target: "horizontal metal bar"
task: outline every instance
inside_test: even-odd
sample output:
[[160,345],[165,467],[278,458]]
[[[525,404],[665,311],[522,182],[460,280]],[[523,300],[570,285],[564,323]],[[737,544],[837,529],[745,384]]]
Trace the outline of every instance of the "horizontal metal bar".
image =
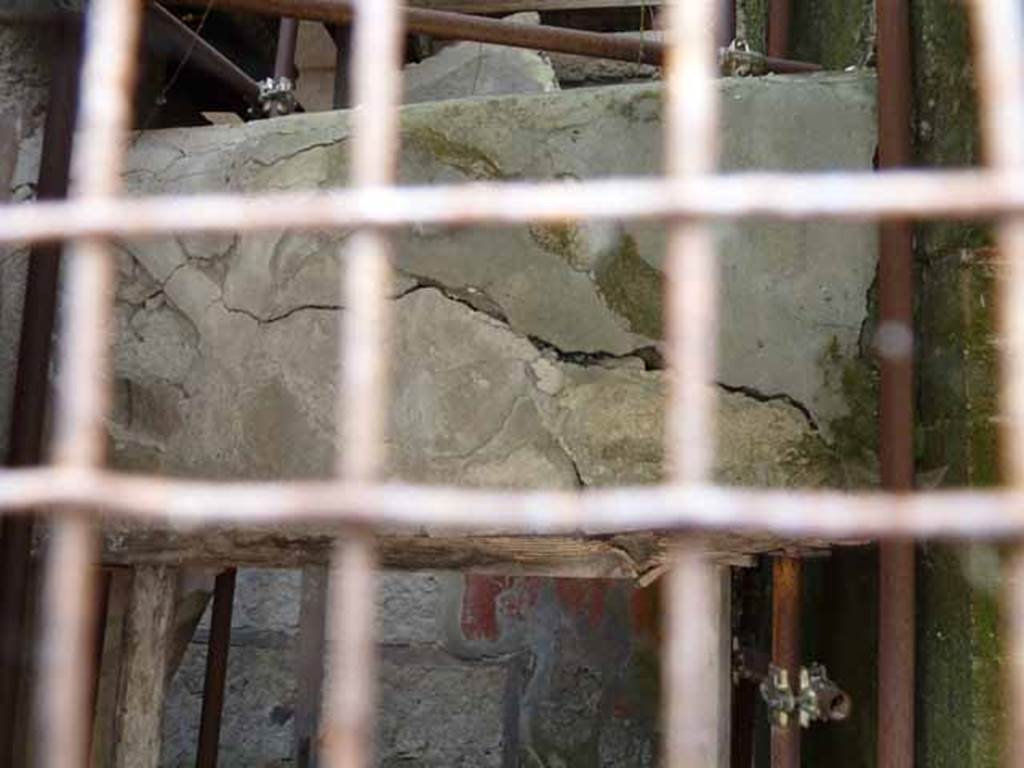
[[808,174],[742,173],[675,181],[633,178],[579,182],[494,183],[300,192],[243,196],[235,194],[167,195],[118,200],[104,199],[0,205],[0,243],[52,241],[94,236],[137,237],[174,234],[368,227],[398,228],[424,224],[452,226],[574,220],[654,220],[755,218],[789,220],[824,218],[836,220],[982,218],[1024,213],[1024,174],[965,170],[941,172],[909,171]]
[[[434,9],[404,8],[403,23],[407,33],[426,35],[441,39],[474,41],[522,48],[655,65],[661,65],[666,55],[667,46],[654,37],[642,38],[618,34],[606,34],[568,28],[518,22]],[[276,16],[285,16],[333,24],[348,24],[352,20],[353,8],[350,0],[219,0],[219,8]],[[754,72],[803,73],[822,70],[819,64],[720,49],[719,57],[728,72],[730,62],[747,62]],[[205,7],[208,0],[169,0],[168,4],[184,6]]]
[[977,491],[934,491],[910,494],[856,493],[666,485],[610,488],[577,493],[554,491],[504,492],[394,483],[359,484],[343,481],[215,483],[72,469],[47,468],[0,470],[0,510],[50,506],[60,515],[64,506],[79,505],[74,514],[184,526],[274,523],[335,522],[381,528],[428,526],[473,535],[597,534],[646,530],[696,530],[777,534],[794,538],[937,537],[989,539],[1024,535],[1024,492],[1005,490]]

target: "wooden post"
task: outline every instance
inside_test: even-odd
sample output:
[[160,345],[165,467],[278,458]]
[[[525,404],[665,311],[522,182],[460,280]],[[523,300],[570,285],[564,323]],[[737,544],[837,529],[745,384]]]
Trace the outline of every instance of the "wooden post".
[[327,571],[324,565],[308,565],[303,568],[297,658],[297,690],[294,723],[295,763],[298,768],[311,768],[315,765],[319,750],[318,741],[324,669]]
[[97,678],[90,764],[91,768],[111,768],[114,762],[116,713],[118,700],[118,692],[127,615],[132,583],[132,570],[128,568],[112,568],[110,572],[110,579],[102,647],[98,649]]
[[161,724],[165,694],[166,675],[172,630],[177,583],[177,568],[165,566],[142,566],[135,568],[128,602],[115,727],[115,768],[157,768],[159,764],[161,740]]

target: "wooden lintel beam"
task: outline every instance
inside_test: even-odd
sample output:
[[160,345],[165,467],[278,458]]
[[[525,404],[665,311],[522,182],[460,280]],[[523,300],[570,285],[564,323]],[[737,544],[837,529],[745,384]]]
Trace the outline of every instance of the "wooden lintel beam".
[[[538,537],[487,536],[468,537],[449,534],[394,534],[381,535],[378,539],[379,557],[384,568],[396,570],[456,570],[492,573],[647,580],[660,571],[673,536],[644,533],[607,537],[542,536]],[[335,532],[321,527],[303,530],[272,528],[209,528],[190,530],[140,528],[136,526],[113,530],[105,539],[104,562],[110,564],[180,564],[210,566],[234,565],[296,568],[326,562]],[[707,555],[718,564],[748,565],[753,554],[793,548],[805,554],[820,553],[834,542],[816,541],[795,542],[766,536],[719,535],[706,540]]]

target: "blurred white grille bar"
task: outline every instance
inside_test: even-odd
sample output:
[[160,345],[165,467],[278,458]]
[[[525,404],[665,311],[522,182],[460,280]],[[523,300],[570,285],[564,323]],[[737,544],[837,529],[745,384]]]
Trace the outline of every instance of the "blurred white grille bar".
[[[74,507],[66,507],[67,514],[55,524],[47,556],[44,595],[44,626],[41,679],[36,689],[41,738],[39,746],[42,766],[83,766],[91,727],[89,694],[92,675],[96,528]],[[93,237],[72,241],[68,266],[67,317],[64,322],[57,405],[54,456],[57,466],[73,470],[92,471],[102,466],[106,441],[104,421],[109,405],[109,344],[115,272],[114,256],[108,239]],[[111,198],[120,191],[125,141],[131,118],[131,103],[141,13],[138,0],[93,0],[88,18],[77,131],[71,162],[71,198],[84,203]]]

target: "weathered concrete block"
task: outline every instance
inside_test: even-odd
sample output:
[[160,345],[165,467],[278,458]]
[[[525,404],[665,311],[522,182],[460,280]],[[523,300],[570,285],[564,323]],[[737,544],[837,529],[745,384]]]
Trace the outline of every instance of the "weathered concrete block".
[[473,42],[461,42],[445,47],[435,54],[418,63],[409,65],[403,71],[403,103],[410,104],[473,97],[558,91],[559,84],[551,65],[544,55],[535,51]]
[[[436,282],[503,316],[515,332],[540,339],[564,351],[621,354],[658,342],[661,333],[663,229],[649,224],[591,229],[566,225],[461,231],[419,229],[401,238],[397,264],[407,280]],[[845,412],[842,391],[826,376],[824,361],[832,348],[843,358],[854,354],[877,256],[874,227],[822,222],[726,225],[719,228],[722,284],[720,380],[729,385],[789,396],[804,404],[827,432],[829,421]],[[660,86],[642,85],[416,105],[403,109],[400,175],[405,183],[453,182],[475,179],[581,178],[658,173],[661,157]],[[129,162],[128,185],[138,192],[288,189],[342,185],[348,181],[349,124],[345,112],[296,116],[239,126],[152,132],[137,142]],[[874,150],[874,83],[869,76],[854,74],[721,81],[723,169],[870,169]],[[337,248],[346,234],[290,234],[130,248],[157,280],[169,279],[165,292],[176,302],[186,292],[197,313],[229,312],[267,323],[307,307],[337,306]]]

